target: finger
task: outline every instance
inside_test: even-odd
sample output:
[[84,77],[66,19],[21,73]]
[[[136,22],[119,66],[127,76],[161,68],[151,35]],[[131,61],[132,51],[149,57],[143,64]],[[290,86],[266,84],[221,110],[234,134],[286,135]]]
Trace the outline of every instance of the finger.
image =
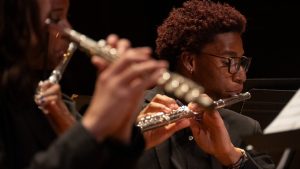
[[44,106],[43,107],[42,111],[47,114],[55,114],[62,113],[63,110],[61,108],[57,103],[58,102],[54,100],[50,102],[46,105]]
[[163,104],[169,107],[174,110],[174,109],[178,109],[178,107],[179,107],[174,99],[165,95],[157,94],[151,101],[151,102],[155,102]]
[[[151,49],[147,47],[143,47],[141,48],[130,49],[123,55],[125,56],[120,56],[106,71],[104,75],[110,77],[111,75],[118,74],[122,72],[130,66],[135,63],[139,63],[147,60],[150,58],[151,50]],[[106,74],[108,75],[105,75]]]
[[199,134],[200,131],[203,126],[201,123],[198,123],[200,122],[193,119],[189,119],[190,123],[190,128],[194,136],[195,135]]
[[161,76],[162,72],[162,70],[160,69],[166,68],[168,64],[167,63],[163,61],[159,61],[149,60],[150,61],[135,64],[134,66],[129,67],[120,74],[120,83],[126,84],[130,84],[131,81],[138,78],[143,80],[148,86],[153,85],[153,83],[156,83],[155,80],[159,80],[157,76]]
[[165,126],[165,130],[169,132],[168,133],[170,134],[170,136],[174,134],[176,132],[184,128],[189,127],[191,123],[190,124],[190,120],[186,119],[181,119],[183,120],[180,120],[174,123],[168,124],[170,125]]
[[48,105],[49,103],[50,105],[50,102],[54,101],[58,101],[58,99],[59,99],[57,95],[50,95],[46,97],[41,97],[41,98],[37,100],[37,104],[40,106],[44,107]]
[[188,106],[189,109],[195,112],[198,112],[199,113],[204,111],[205,109],[198,104],[196,103],[189,103]]
[[154,72],[150,72],[139,75],[135,76],[137,77],[132,77],[135,79],[130,80],[129,78],[129,81],[124,83],[125,82],[121,82],[119,83],[129,84],[127,85],[131,88],[128,90],[132,90],[138,92],[138,91],[140,92],[148,89],[153,87],[153,86],[157,84],[158,79],[162,76],[163,72],[165,72],[165,68],[161,68],[163,69],[154,70]]
[[[126,89],[127,87],[127,92],[129,92],[134,96],[138,96],[139,94],[142,99],[144,91],[148,89],[151,85],[153,88],[153,84],[157,84],[156,83],[159,77],[161,77],[162,73],[157,73],[159,74],[155,74],[150,78],[146,80],[143,78],[138,77],[130,82],[126,83],[122,82],[118,82],[120,85],[121,86],[123,85]],[[156,76],[156,78],[152,77],[154,76]]]
[[102,71],[107,68],[109,64],[106,60],[102,58],[97,56],[93,56],[91,59],[91,61],[98,70],[98,71]]
[[60,85],[56,84],[52,84],[52,86],[50,87],[41,94],[41,96],[45,98],[51,95],[56,95],[61,96],[61,92]]
[[110,36],[109,34],[106,40],[107,45],[111,46],[112,48],[116,48],[117,46],[117,42],[118,44],[119,39],[118,35],[114,34],[110,34]]
[[155,112],[164,112],[168,113],[172,111],[170,108],[162,104],[154,102],[150,102],[142,112],[144,114],[146,114],[150,112],[154,113]]
[[40,81],[38,85],[39,89],[39,91],[40,93],[45,91],[46,90],[51,86],[54,84],[46,80],[44,81]]
[[118,54],[122,54],[131,47],[131,44],[129,40],[127,39],[120,39],[117,43],[117,48],[116,46],[118,53]]

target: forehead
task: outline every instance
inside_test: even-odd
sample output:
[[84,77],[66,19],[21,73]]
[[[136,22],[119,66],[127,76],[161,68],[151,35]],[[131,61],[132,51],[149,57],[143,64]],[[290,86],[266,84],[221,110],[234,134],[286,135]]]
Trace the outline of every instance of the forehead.
[[69,0],[51,0],[52,8],[55,9],[68,9],[69,5]]
[[210,51],[215,53],[216,54],[224,54],[228,52],[234,52],[241,55],[244,53],[243,46],[242,37],[241,39],[241,34],[236,32],[227,32],[229,33],[224,33],[218,34],[214,37],[212,42],[207,44],[203,47],[203,51]]

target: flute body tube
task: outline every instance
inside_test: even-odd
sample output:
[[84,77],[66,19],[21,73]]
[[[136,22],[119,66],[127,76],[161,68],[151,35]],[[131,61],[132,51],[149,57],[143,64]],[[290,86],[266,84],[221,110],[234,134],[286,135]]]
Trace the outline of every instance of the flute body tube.
[[[169,124],[177,121],[181,119],[186,118],[197,116],[200,113],[191,111],[187,106],[182,106],[175,110],[170,113],[159,112],[143,117],[137,122],[137,126],[140,127],[143,132],[158,128]],[[244,92],[246,93],[241,93],[237,95],[235,95],[229,98],[224,99],[220,99],[216,101],[213,101],[212,108],[217,109],[225,107],[239,102],[244,101],[251,98],[251,94],[248,92]]]
[[62,61],[58,64],[52,72],[48,79],[51,83],[58,83],[61,79],[64,72],[73,54],[76,50],[77,49],[77,45],[75,43],[71,42],[69,45],[67,50],[63,55]]

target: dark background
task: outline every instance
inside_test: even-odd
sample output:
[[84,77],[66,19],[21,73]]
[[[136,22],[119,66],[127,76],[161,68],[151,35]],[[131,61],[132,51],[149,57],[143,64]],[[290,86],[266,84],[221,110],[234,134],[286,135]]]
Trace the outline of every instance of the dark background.
[[[300,78],[299,43],[299,16],[299,7],[294,0],[276,1],[252,0],[229,0],[221,2],[226,2],[232,5],[248,18],[248,26],[244,38],[245,55],[253,58],[251,67],[248,74],[248,78]],[[115,0],[71,0],[69,16],[71,23],[76,30],[89,36],[97,40],[105,37],[111,33],[115,33],[132,41],[133,46],[142,46],[146,45],[155,48],[156,29],[162,22],[172,8],[180,6],[184,0],[133,0],[129,1]],[[90,95],[93,90],[93,86],[96,74],[96,71],[91,64],[89,58],[84,54],[80,52],[76,52],[69,65],[62,81],[63,90],[68,94],[76,93],[77,94]]]

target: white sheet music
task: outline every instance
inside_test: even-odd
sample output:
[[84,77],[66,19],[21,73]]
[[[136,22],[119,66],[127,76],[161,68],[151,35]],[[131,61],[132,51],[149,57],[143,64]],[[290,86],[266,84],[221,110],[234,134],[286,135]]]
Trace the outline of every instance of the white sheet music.
[[292,130],[300,129],[300,89],[299,89],[278,115],[265,129],[263,133],[266,134],[282,132]]

